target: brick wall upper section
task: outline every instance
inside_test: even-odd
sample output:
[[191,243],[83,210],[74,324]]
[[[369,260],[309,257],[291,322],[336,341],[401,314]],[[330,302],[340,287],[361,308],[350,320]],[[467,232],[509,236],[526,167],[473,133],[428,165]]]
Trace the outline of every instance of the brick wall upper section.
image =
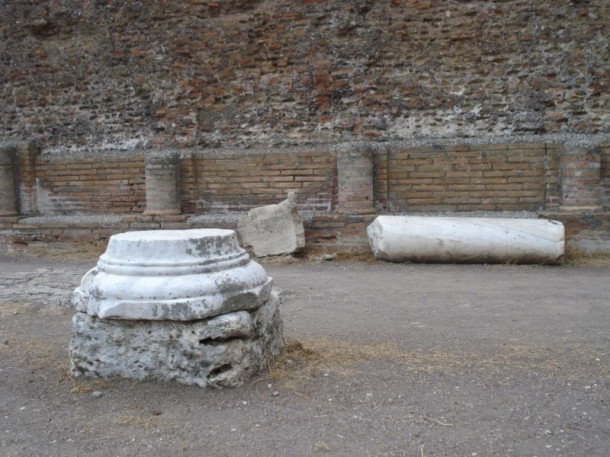
[[501,144],[480,146],[449,146],[433,148],[386,148],[374,154],[375,168],[375,194],[377,207],[383,210],[396,211],[479,211],[486,210],[499,211],[538,210],[554,206],[559,202],[558,186],[559,146],[540,144]]
[[4,140],[41,139],[43,149],[117,147],[219,147],[342,142],[358,140],[492,135],[531,132],[608,132],[610,66],[608,27],[610,20],[607,0],[540,0],[466,1],[422,0],[227,0],[216,2],[193,0],[130,2],[87,0],[13,0],[0,3],[0,136]]

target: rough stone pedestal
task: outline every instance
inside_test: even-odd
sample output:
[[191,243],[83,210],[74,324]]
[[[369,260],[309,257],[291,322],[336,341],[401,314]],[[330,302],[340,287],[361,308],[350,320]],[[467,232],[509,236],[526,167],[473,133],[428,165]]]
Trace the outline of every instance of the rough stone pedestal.
[[152,379],[215,387],[235,386],[264,369],[272,358],[280,353],[282,346],[282,323],[279,311],[280,301],[262,267],[251,260],[245,251],[239,247],[235,233],[230,230],[199,230],[130,232],[111,237],[107,250],[100,258],[96,267],[87,273],[72,297],[77,312],[73,319],[73,334],[70,346],[71,371],[74,376],[121,377],[141,380]]

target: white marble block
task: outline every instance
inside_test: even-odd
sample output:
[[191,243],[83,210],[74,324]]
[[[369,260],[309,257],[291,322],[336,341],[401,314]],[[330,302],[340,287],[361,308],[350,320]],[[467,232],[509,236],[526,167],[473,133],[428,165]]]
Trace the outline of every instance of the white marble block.
[[266,367],[270,359],[280,353],[283,344],[279,297],[272,289],[272,281],[258,263],[251,261],[247,253],[238,244],[235,232],[229,230],[198,229],[194,230],[164,230],[122,233],[111,237],[106,251],[100,258],[96,267],[86,273],[73,295],[73,303],[77,312],[73,319],[73,336],[70,344],[71,372],[75,376],[111,377],[115,376],[136,379],[175,380],[182,383],[219,387],[237,385]]
[[367,229],[370,244],[375,258],[396,262],[479,263],[503,263],[507,262],[555,264],[562,262],[564,251],[564,227],[560,222],[541,219],[447,217],[392,216],[378,216]]
[[295,253],[305,246],[304,227],[303,222],[297,210],[295,192],[290,192],[287,199],[277,204],[254,208],[249,211],[247,215],[240,218],[238,224],[238,230],[245,246],[251,246],[255,255],[260,257]]

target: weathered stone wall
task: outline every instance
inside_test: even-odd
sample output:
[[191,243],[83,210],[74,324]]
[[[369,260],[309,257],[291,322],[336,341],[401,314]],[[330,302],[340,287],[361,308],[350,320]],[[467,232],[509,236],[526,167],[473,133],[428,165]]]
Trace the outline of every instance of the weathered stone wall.
[[[282,200],[288,191],[296,191],[300,211],[307,212],[306,233],[308,245],[366,246],[364,228],[378,212],[491,211],[542,211],[570,222],[568,237],[588,236],[592,247],[610,242],[607,226],[610,203],[610,61],[608,28],[610,5],[606,0],[452,0],[241,0],[209,1],[14,0],[0,3],[0,145],[4,152],[1,194],[0,246],[53,241],[104,241],[113,231],[202,226],[232,226],[231,214]],[[155,156],[179,156],[177,163],[157,163]]]
[[431,137],[475,136],[551,132],[580,133],[608,132],[610,79],[608,42],[609,3],[605,0],[508,0],[498,1],[390,0],[228,0],[216,2],[201,0],[152,1],[68,0],[40,1],[14,0],[0,3],[0,136],[4,141],[39,139],[44,150],[69,149],[85,150],[209,146],[257,146]]

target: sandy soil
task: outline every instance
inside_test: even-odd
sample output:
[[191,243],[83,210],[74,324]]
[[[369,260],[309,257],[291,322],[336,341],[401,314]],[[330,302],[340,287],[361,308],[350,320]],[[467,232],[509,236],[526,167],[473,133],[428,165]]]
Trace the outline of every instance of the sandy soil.
[[67,375],[71,311],[68,306],[70,293],[94,260],[69,262],[40,259],[0,259],[0,456],[406,456],[417,457],[440,456],[607,456],[610,448],[610,267],[468,266],[327,262],[270,263],[265,267],[282,293],[287,352],[269,371],[238,389],[214,390],[150,382],[74,380]]

